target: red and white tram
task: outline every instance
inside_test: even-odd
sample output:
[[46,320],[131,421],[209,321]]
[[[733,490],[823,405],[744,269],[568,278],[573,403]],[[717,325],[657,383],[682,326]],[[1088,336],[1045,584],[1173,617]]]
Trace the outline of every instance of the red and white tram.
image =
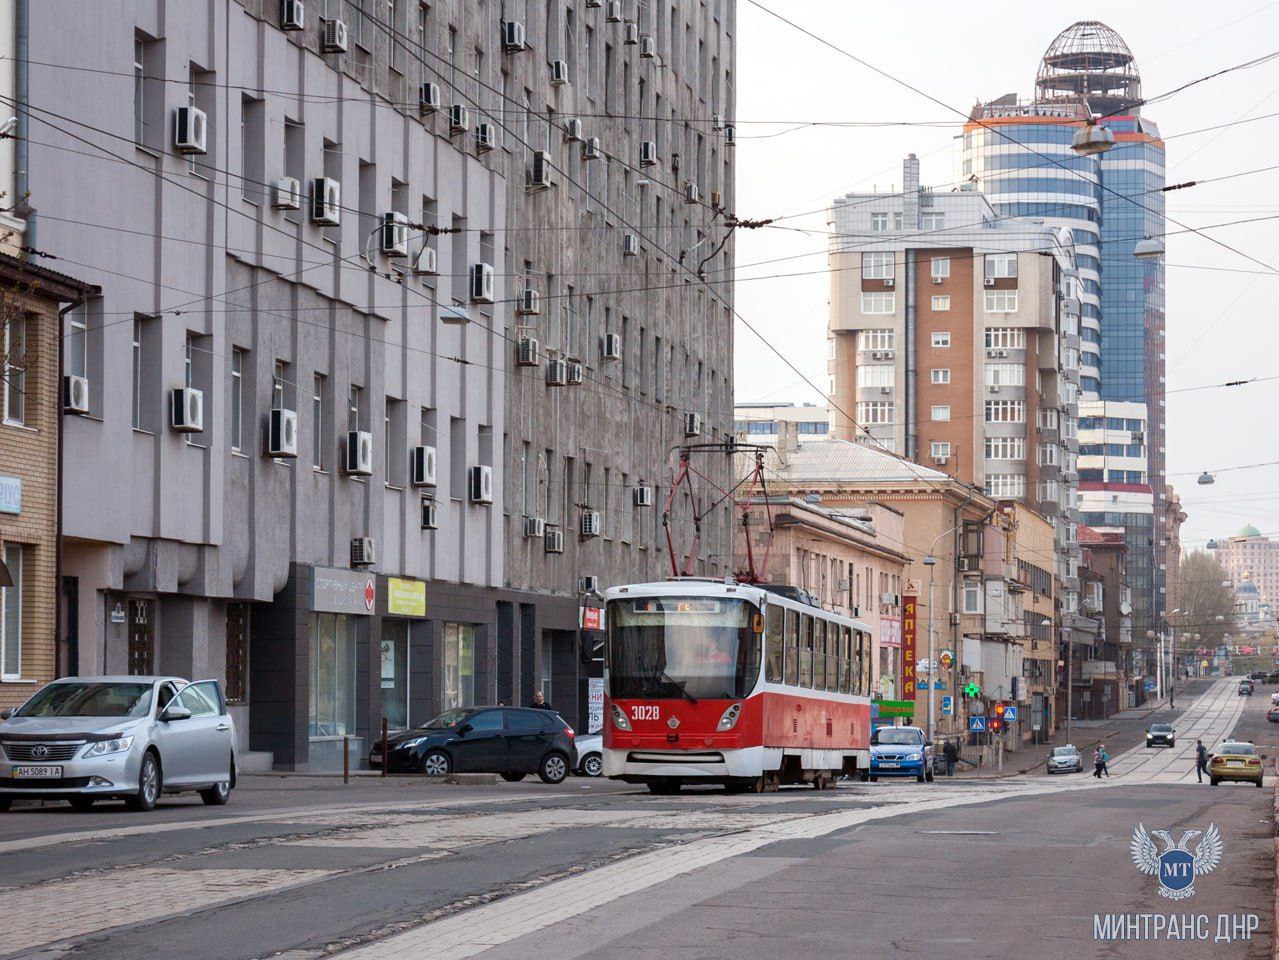
[[714,783],[758,792],[788,783],[810,783],[821,790],[839,775],[869,769],[871,638],[869,626],[806,602],[800,591],[715,580],[679,578],[667,582],[627,585],[607,590],[606,700],[604,734],[605,774],[617,780],[647,784],[654,793],[673,793],[686,783]]

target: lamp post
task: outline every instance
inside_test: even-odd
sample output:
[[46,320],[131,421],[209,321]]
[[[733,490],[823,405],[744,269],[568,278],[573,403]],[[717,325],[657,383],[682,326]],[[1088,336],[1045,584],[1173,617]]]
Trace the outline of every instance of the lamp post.
[[934,540],[927,555],[921,561],[929,570],[929,597],[928,601],[929,617],[929,642],[927,700],[927,724],[926,739],[932,741],[934,733],[935,692],[931,681],[935,671],[936,650],[935,645],[935,568],[937,561],[934,551],[941,539],[959,529],[962,524],[955,524],[938,535]]

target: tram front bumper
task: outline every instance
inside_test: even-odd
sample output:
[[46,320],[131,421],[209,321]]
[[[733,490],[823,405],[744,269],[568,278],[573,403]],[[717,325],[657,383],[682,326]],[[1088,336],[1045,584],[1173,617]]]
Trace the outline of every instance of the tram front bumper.
[[680,750],[646,749],[637,747],[626,749],[609,749],[604,751],[605,776],[637,784],[655,778],[676,778],[690,781],[756,777],[762,773],[764,748],[758,747],[723,750],[706,749],[698,750]]

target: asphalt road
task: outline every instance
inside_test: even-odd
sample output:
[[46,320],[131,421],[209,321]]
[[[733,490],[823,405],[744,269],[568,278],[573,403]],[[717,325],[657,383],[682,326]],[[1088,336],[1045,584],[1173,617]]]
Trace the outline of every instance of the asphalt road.
[[[340,955],[357,960],[392,958],[712,958],[882,956],[894,951],[929,957],[1269,957],[1274,893],[1273,790],[1240,785],[1198,786],[1182,751],[1144,751],[1137,730],[1110,746],[1116,758],[1110,783],[1083,776],[843,785],[828,793],[797,789],[756,797],[706,790],[659,798],[622,785],[574,778],[556,789],[533,783],[458,788],[407,779],[341,781],[296,777],[246,777],[225,809],[171,799],[149,816],[108,808],[81,814],[60,806],[0,814],[0,957],[179,958],[186,960]],[[1129,840],[1138,822],[1174,835],[1216,823],[1225,841],[1222,865],[1196,880],[1194,898],[1173,904],[1130,861]],[[1271,687],[1241,699],[1223,682],[1183,708],[1177,729],[1218,739],[1232,730],[1279,757],[1279,727],[1263,719]],[[1211,916],[1208,942],[1113,943],[1094,940],[1094,914],[1174,913]],[[1245,942],[1213,943],[1218,914],[1256,914],[1260,928]]]

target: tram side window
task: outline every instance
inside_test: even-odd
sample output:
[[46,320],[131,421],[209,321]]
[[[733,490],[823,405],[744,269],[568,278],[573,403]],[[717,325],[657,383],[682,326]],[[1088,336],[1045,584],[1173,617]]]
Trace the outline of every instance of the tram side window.
[[829,691],[838,691],[838,647],[839,625],[832,623],[827,623],[826,664],[825,689]]
[[771,603],[766,609],[766,647],[767,651],[766,666],[766,681],[771,682],[781,682],[783,669],[784,607]]
[[861,687],[861,674],[863,633],[859,631],[853,631],[850,640],[850,692],[854,694],[860,694],[864,693]]
[[785,614],[786,620],[785,663],[784,683],[795,685],[798,680],[799,642],[799,616],[797,612],[788,609]]
[[813,649],[814,629],[813,618],[806,614],[801,614],[800,641],[798,685],[805,688],[811,688],[813,676]]
[[869,634],[862,632],[859,635],[859,649],[860,647],[858,681],[860,693],[869,693],[871,686],[871,664],[870,659],[872,649]]
[[845,689],[848,694],[857,693],[856,684],[856,676],[854,672],[856,665],[854,657],[857,632],[850,628],[846,628],[845,634],[847,675],[845,683]]
[[838,654],[839,658],[837,688],[839,692],[847,694],[851,692],[849,688],[849,628],[842,625],[839,629],[839,647]]
[[826,621],[814,617],[813,688],[820,690],[824,688],[824,684],[826,660],[825,650],[826,634]]

